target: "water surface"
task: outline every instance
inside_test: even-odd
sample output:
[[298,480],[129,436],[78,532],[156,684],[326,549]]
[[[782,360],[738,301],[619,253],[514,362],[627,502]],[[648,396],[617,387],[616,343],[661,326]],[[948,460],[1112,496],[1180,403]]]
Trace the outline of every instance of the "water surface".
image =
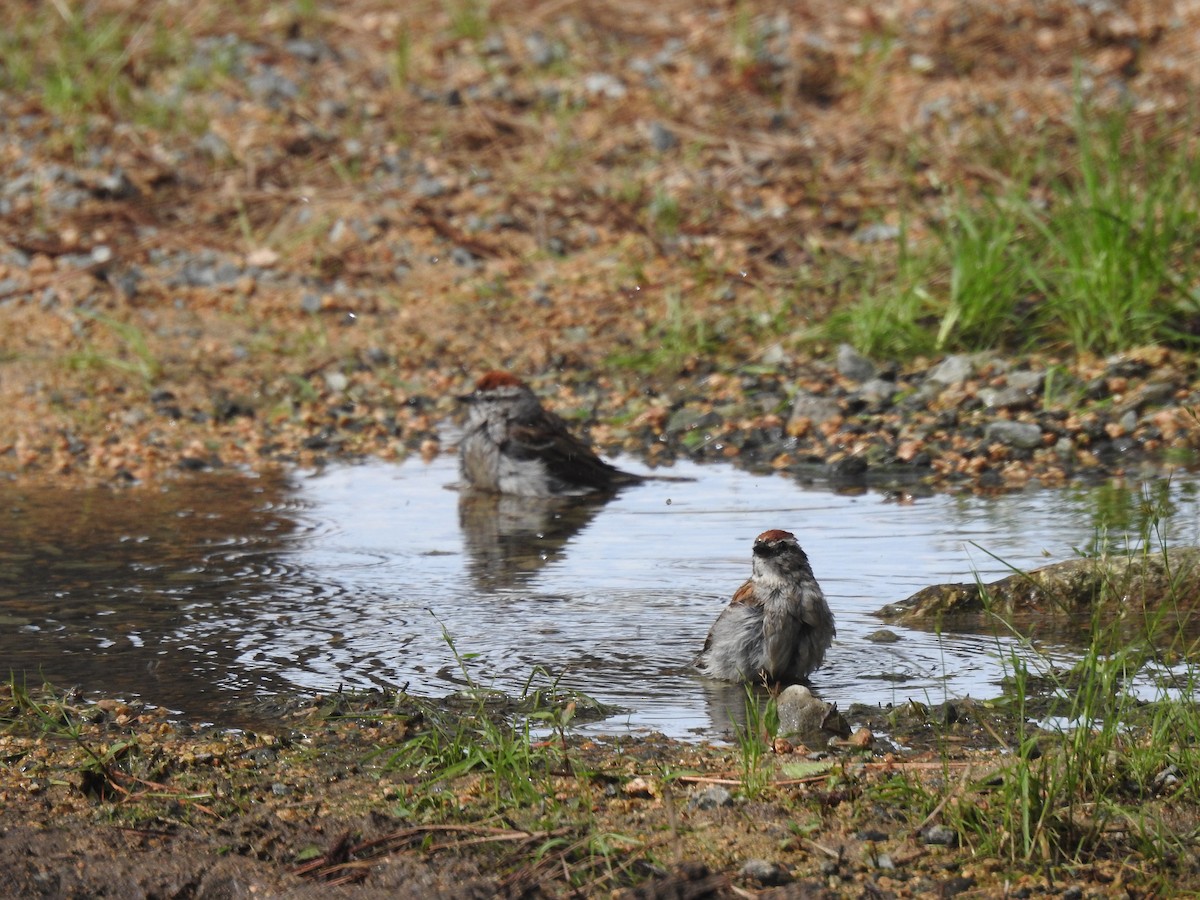
[[[941,634],[893,627],[902,640],[886,645],[867,640],[882,625],[871,613],[932,583],[994,578],[1075,555],[1103,538],[1118,546],[1167,500],[1159,531],[1175,545],[1200,543],[1196,485],[1161,482],[1147,488],[1037,491],[994,498],[936,496],[902,503],[879,492],[850,496],[804,487],[784,476],[751,474],[731,467],[682,465],[672,471],[696,480],[639,484],[605,505],[556,509],[511,499],[467,498],[454,491],[455,461],[444,456],[429,463],[347,465],[285,477],[198,476],[161,491],[50,492],[0,487],[0,519],[8,538],[0,555],[0,661],[26,677],[143,697],[189,714],[219,719],[228,704],[288,692],[386,686],[438,697],[473,682],[515,694],[540,670],[623,711],[595,727],[603,731],[658,730],[674,736],[719,736],[742,693],[696,676],[689,666],[716,615],[749,572],[751,541],[763,530],[781,527],[798,535],[835,612],[839,637],[813,682],[818,695],[842,705],[997,695],[1009,652],[1028,653],[1005,635]],[[1067,634],[1043,642],[1039,653],[1068,662],[1074,653]]]

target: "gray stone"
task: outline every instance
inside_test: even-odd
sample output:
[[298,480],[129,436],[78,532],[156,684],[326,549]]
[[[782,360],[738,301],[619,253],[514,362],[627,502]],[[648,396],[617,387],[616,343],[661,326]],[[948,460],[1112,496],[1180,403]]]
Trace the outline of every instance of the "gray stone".
[[673,149],[679,145],[679,140],[676,134],[670,129],[658,121],[653,121],[650,126],[650,141],[655,150],[663,152]]
[[1010,387],[1000,388],[988,388],[980,388],[977,394],[978,399],[989,409],[1006,409],[1027,407],[1032,405],[1033,399],[1028,392]]
[[918,53],[914,53],[910,55],[909,64],[912,70],[921,74],[928,74],[933,72],[936,68],[936,64],[932,58],[927,55]]
[[1023,391],[1030,394],[1040,392],[1045,381],[1045,371],[1014,371],[1007,374],[1007,382],[1009,387],[1015,390]]
[[860,228],[853,236],[856,241],[863,244],[879,243],[893,241],[899,237],[901,230],[898,226],[878,223]]
[[692,796],[689,801],[689,806],[696,809],[709,810],[733,805],[733,799],[731,794],[725,787],[718,785],[712,785]]
[[535,31],[528,34],[524,37],[525,47],[534,65],[540,68],[544,68],[565,57],[566,53],[564,45],[557,42],[552,42],[539,32]]
[[985,440],[1002,444],[1020,449],[1034,449],[1042,445],[1042,430],[1037,424],[1002,420],[989,423],[985,429]]
[[836,401],[807,392],[801,391],[795,396],[790,415],[790,420],[807,419],[817,425],[831,420],[841,415],[841,407]]
[[[889,623],[934,622],[947,615],[976,614],[985,610],[1005,616],[1034,612],[1040,616],[1061,615],[1077,617],[1095,610],[1123,615],[1157,609],[1168,600],[1173,608],[1200,609],[1200,547],[1173,547],[1158,554],[1117,554],[1068,560],[1012,575],[985,585],[982,592],[978,583],[952,583],[927,586],[905,600],[882,607],[876,614]],[[1120,592],[1112,592],[1112,585],[1121,585]]]
[[688,431],[720,423],[720,416],[711,411],[705,411],[692,407],[685,406],[675,411],[669,418],[664,429],[666,433],[671,434]]
[[895,383],[885,379],[873,378],[862,383],[855,396],[866,402],[869,406],[876,407],[890,405],[891,401],[897,390]]
[[958,845],[958,836],[957,832],[950,828],[939,825],[935,825],[927,828],[921,832],[921,837],[924,843],[928,845],[935,845],[953,847]]
[[594,96],[598,96],[608,99],[622,99],[627,93],[627,89],[620,80],[608,73],[602,72],[595,72],[583,77],[583,87],[585,92]]
[[790,685],[781,692],[776,701],[779,723],[778,733],[782,736],[798,738],[802,742],[815,746],[826,743],[833,736],[848,736],[849,730],[834,704],[817,699],[806,686]]
[[431,198],[440,196],[447,192],[447,187],[444,182],[434,177],[422,176],[416,180],[413,186],[413,193],[422,198]]
[[792,876],[782,865],[762,859],[749,859],[743,865],[739,874],[743,877],[752,879],[766,886],[778,886],[787,884],[792,881]]
[[974,364],[969,356],[963,355],[953,355],[948,357],[928,372],[927,378],[930,381],[947,386],[953,386],[963,384],[974,372]]
[[836,363],[837,371],[843,376],[854,381],[865,382],[873,378],[876,373],[876,366],[866,357],[859,353],[850,345],[844,343],[838,346]]
[[866,636],[866,640],[876,643],[895,643],[902,640],[901,636],[889,629],[879,629]]

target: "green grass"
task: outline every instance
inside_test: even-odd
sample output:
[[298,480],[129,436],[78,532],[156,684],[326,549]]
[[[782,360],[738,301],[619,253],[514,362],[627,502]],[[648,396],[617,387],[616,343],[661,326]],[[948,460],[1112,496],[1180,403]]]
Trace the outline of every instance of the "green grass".
[[1200,279],[1200,166],[1189,129],[1172,130],[1137,122],[1128,111],[1100,112],[1079,102],[1067,136],[1049,137],[1040,152],[1017,156],[992,192],[953,191],[940,211],[920,208],[928,234],[916,242],[906,230],[894,258],[866,261],[857,277],[855,302],[835,313],[818,332],[823,339],[847,340],[863,351],[880,357],[907,358],[923,353],[1060,348],[1105,354],[1148,344],[1165,343],[1196,348],[1200,339],[1180,322],[1200,314],[1200,298],[1191,287]]
[[162,363],[151,348],[145,332],[133,323],[120,321],[109,316],[89,310],[81,309],[79,313],[100,325],[112,335],[119,348],[116,354],[101,351],[89,340],[83,348],[66,359],[67,365],[74,369],[111,369],[139,376],[146,387],[153,386],[162,375]]
[[611,354],[606,364],[622,369],[630,369],[645,373],[657,373],[680,370],[696,359],[711,354],[719,344],[714,328],[707,317],[707,310],[702,305],[698,308],[676,288],[666,290],[662,305],[662,312],[648,323],[645,338],[638,349]]
[[94,123],[88,120],[97,115],[166,131],[203,132],[208,124],[206,115],[186,99],[188,92],[201,90],[221,74],[218,68],[197,63],[193,58],[194,45],[189,29],[154,5],[133,6],[116,13],[98,10],[91,4],[45,3],[29,5],[30,12],[0,12],[0,90],[27,93],[64,120],[62,140],[80,154],[86,150]]
[[[552,782],[555,774],[571,768],[565,735],[580,703],[595,705],[590,699],[559,690],[558,681],[539,668],[533,671],[515,702],[481,685],[469,671],[475,654],[459,652],[449,633],[443,628],[443,638],[451,651],[468,686],[461,703],[430,705],[424,713],[428,726],[399,747],[382,754],[386,768],[401,770],[421,783],[417,804],[439,806],[451,796],[444,791],[455,781],[469,775],[477,775],[495,810],[544,806],[545,799],[554,794]],[[540,688],[533,685],[540,678],[549,682]],[[556,739],[547,739],[547,731]]]
[[772,752],[773,742],[778,733],[779,719],[776,701],[773,696],[764,696],[754,685],[747,685],[745,700],[745,725],[735,724],[735,736],[738,749],[738,760],[742,794],[748,799],[757,799],[774,778],[774,767],[766,765],[767,756]]
[[[1028,639],[1006,657],[1008,689],[1002,698],[990,704],[1012,731],[1006,736],[993,735],[1008,753],[986,767],[945,771],[940,783],[899,775],[873,790],[872,799],[907,807],[922,825],[935,821],[956,831],[961,843],[977,856],[1001,859],[1030,871],[1064,870],[1123,853],[1153,867],[1189,857],[1196,827],[1194,808],[1200,792],[1200,709],[1192,700],[1198,686],[1192,666],[1182,674],[1161,664],[1195,657],[1195,645],[1188,636],[1189,611],[1178,596],[1192,572],[1173,572],[1163,601],[1146,605],[1133,595],[1134,583],[1107,583],[1095,603],[1088,646],[1079,661],[1067,670],[1058,668]],[[1165,544],[1153,506],[1162,499],[1147,493],[1140,510],[1122,510],[1116,517],[1137,529],[1133,536],[1147,548]],[[1131,680],[1158,671],[1161,690],[1149,703],[1131,691]],[[1137,554],[1160,553],[1169,561],[1165,549],[1128,551]],[[1115,608],[1123,613],[1115,618],[1104,613]]]
[[10,674],[9,688],[13,710],[11,716],[0,716],[0,726],[32,728],[42,738],[52,741],[64,741],[75,745],[81,753],[80,761],[72,773],[81,791],[100,800],[108,800],[127,793],[120,785],[120,776],[126,772],[123,763],[128,757],[137,755],[139,749],[136,739],[130,738],[104,743],[93,743],[84,737],[84,721],[76,708],[69,703],[67,697],[46,683],[37,691],[31,691],[15,674]]

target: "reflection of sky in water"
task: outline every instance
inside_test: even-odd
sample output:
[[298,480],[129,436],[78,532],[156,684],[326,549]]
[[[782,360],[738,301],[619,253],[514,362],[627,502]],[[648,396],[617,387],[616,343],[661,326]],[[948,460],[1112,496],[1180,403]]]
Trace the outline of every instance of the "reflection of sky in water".
[[[92,689],[134,691],[185,710],[292,689],[321,691],[382,685],[438,697],[463,684],[459,666],[441,634],[445,627],[477,683],[517,694],[538,666],[561,678],[561,684],[627,710],[598,730],[655,729],[677,736],[717,734],[729,708],[740,708],[743,692],[700,679],[689,666],[716,615],[749,571],[750,543],[760,531],[777,527],[796,532],[835,611],[839,636],[813,688],[840,705],[994,696],[1016,644],[1007,638],[894,629],[903,640],[883,645],[866,639],[882,625],[871,613],[932,583],[995,578],[1073,556],[1075,548],[1091,546],[1100,522],[1116,544],[1144,517],[1136,497],[1110,490],[1037,492],[986,499],[938,496],[900,505],[875,494],[851,497],[801,487],[786,477],[687,465],[671,471],[697,478],[691,482],[652,482],[631,488],[603,507],[575,508],[565,516],[511,499],[460,507],[453,457],[432,462],[370,463],[297,476],[293,494],[266,493],[252,513],[222,518],[222,490],[246,490],[228,479],[206,488],[213,513],[200,513],[202,490],[156,528],[138,526],[137,491],[110,499],[136,507],[85,548],[72,543],[43,599],[7,583],[0,557],[0,615],[17,628],[0,629],[0,654],[26,670],[80,681]],[[1194,485],[1171,487],[1174,511],[1167,537],[1172,545],[1200,544]],[[1048,658],[1069,663],[1068,652],[1042,647]],[[11,579],[28,581],[30,566],[20,562]]]
[[[605,727],[652,728],[674,734],[710,732],[726,705],[740,705],[740,697],[695,676],[688,665],[724,603],[749,572],[749,545],[760,531],[779,526],[797,533],[833,606],[840,636],[813,684],[821,696],[841,705],[995,695],[1013,640],[981,635],[937,635],[903,629],[900,643],[880,644],[866,640],[882,624],[870,613],[931,583],[1002,577],[1014,566],[1031,567],[1069,557],[1096,534],[1085,495],[1044,492],[990,499],[935,497],[906,505],[886,502],[878,493],[854,497],[802,489],[786,477],[750,474],[726,467],[681,467],[696,482],[654,482],[627,490],[541,554],[509,567],[494,532],[459,528],[458,495],[444,488],[456,475],[453,461],[343,467],[303,480],[299,494],[320,526],[290,552],[289,565],[323,590],[299,607],[288,592],[262,599],[243,615],[240,664],[266,667],[295,684],[322,690],[335,685],[408,684],[415,693],[440,694],[463,678],[440,630],[445,627],[478,683],[518,692],[536,666],[562,677],[562,683],[629,710]],[[1180,540],[1195,542],[1195,515],[1179,522]],[[492,509],[484,524],[507,514]],[[506,552],[528,552],[528,546],[507,546]]]

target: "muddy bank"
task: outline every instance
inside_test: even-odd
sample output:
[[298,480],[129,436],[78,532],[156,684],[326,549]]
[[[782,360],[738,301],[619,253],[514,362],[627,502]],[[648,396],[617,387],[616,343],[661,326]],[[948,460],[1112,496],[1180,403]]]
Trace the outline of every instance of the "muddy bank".
[[931,585],[904,600],[884,607],[877,613],[883,620],[911,625],[937,625],[944,621],[967,625],[990,614],[1020,623],[1034,617],[1075,617],[1083,623],[1095,617],[1108,621],[1129,616],[1148,622],[1161,615],[1185,617],[1195,610],[1200,596],[1200,580],[1195,569],[1200,560],[1200,548],[1170,548],[1163,551],[1141,554],[1134,553],[1063,561],[1026,572],[1019,572],[988,584],[966,583]]
[[[1157,872],[1141,866],[1130,834],[1114,829],[1099,836],[1088,867],[1058,870],[975,856],[972,835],[945,804],[955,792],[973,792],[1005,779],[1023,730],[1005,713],[973,702],[846,711],[858,730],[853,738],[810,747],[789,743],[683,744],[656,737],[582,741],[556,729],[550,716],[545,739],[513,741],[476,719],[478,707],[443,708],[399,695],[333,695],[276,707],[274,724],[251,733],[172,722],[160,708],[8,687],[4,689],[0,800],[0,888],[6,895],[38,897],[126,896],[620,897],[873,896],[1059,894],[1144,896],[1170,877],[1181,890],[1197,877],[1185,859]],[[1176,776],[1148,773],[1142,801],[1181,825],[1197,816],[1192,805],[1174,802]],[[564,724],[566,706],[547,707]],[[1048,736],[1041,752],[1056,753]]]

